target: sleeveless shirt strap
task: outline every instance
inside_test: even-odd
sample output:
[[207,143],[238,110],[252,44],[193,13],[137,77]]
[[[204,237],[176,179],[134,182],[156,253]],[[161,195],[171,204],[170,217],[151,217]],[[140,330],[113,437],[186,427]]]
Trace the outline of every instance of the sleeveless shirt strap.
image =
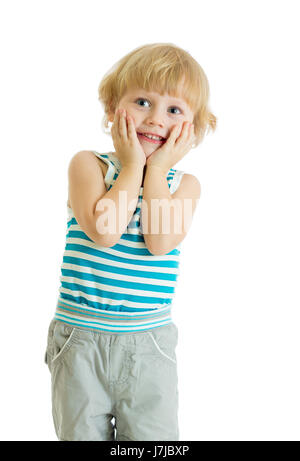
[[174,176],[173,177],[171,181],[170,189],[170,193],[173,194],[178,188],[180,184],[182,178],[184,174],[184,171],[180,170],[175,170]]
[[115,157],[113,157],[111,152],[106,153],[104,154],[100,154],[96,151],[92,151],[94,154],[108,165],[108,167],[105,178],[105,182],[108,188],[112,183],[115,175],[115,174],[118,168],[116,166],[115,161]]

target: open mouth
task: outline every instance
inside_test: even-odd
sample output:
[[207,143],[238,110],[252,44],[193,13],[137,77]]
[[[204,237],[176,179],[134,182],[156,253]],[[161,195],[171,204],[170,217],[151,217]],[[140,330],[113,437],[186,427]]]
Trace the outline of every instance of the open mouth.
[[138,137],[139,138],[147,141],[153,143],[157,144],[161,144],[165,142],[166,140],[167,139],[158,136],[148,135],[147,135],[144,133],[137,133]]

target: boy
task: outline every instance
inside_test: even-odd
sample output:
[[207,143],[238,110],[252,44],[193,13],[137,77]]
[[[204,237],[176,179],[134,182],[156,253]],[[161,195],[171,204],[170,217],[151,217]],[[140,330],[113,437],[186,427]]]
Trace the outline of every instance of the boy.
[[105,109],[105,127],[113,121],[111,130],[115,151],[103,154],[92,151],[81,151],[72,158],[69,168],[68,230],[61,271],[59,297],[54,318],[49,327],[46,360],[52,376],[52,406],[55,429],[59,440],[136,440],[179,440],[177,412],[178,400],[176,359],[177,329],[171,318],[171,307],[178,275],[180,244],[185,237],[200,196],[200,185],[197,177],[172,168],[185,155],[202,140],[207,127],[215,130],[216,118],[208,109],[208,82],[199,64],[185,51],[171,44],[153,44],[138,48],[120,60],[117,66],[105,76],[99,87],[99,98]]

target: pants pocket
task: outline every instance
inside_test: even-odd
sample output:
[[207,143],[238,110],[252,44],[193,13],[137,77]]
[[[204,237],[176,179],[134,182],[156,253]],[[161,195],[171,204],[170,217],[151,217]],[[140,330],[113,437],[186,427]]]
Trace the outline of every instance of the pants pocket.
[[44,359],[50,370],[51,371],[52,366],[59,362],[62,358],[72,346],[76,343],[77,333],[77,329],[69,326],[63,323],[53,319],[50,324],[48,332],[47,347]]
[[[76,336],[76,330],[77,329],[73,328],[69,330],[71,331],[65,332],[64,330],[63,335],[61,331],[59,333],[59,343],[57,339],[57,337],[54,333],[54,356],[52,357],[51,364],[52,364],[62,358],[62,357],[73,344]],[[62,337],[63,339],[63,343],[61,343]]]
[[162,356],[174,363],[176,364],[176,358],[173,358],[165,352],[164,352],[155,339],[152,333],[150,332],[148,332],[148,333],[151,338],[156,349],[161,355]]
[[176,365],[177,363],[175,350],[177,345],[178,339],[178,331],[176,326],[173,322],[161,328],[155,329],[147,332],[150,340],[155,357],[160,359],[166,364],[167,362],[170,366],[172,363]]

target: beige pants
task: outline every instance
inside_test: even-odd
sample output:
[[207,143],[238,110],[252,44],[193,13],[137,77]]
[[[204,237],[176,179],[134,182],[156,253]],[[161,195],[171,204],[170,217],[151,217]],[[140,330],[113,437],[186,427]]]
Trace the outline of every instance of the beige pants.
[[110,440],[129,441],[179,441],[177,411],[178,413],[177,369],[175,349],[177,344],[178,335],[177,326],[173,323],[158,328],[136,333],[107,333],[73,327],[53,318],[49,327],[47,349],[45,359],[51,373],[52,409],[54,424],[58,439],[72,441],[106,441]]

